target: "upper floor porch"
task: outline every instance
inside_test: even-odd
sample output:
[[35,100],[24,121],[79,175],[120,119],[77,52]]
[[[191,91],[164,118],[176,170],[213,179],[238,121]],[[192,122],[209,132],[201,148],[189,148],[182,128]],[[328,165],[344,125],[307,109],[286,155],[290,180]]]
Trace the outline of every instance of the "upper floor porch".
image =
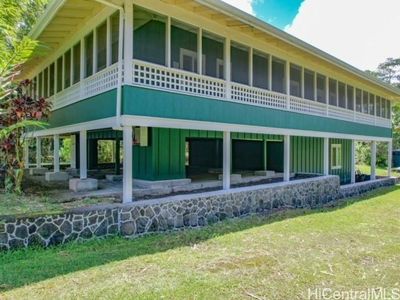
[[[366,84],[364,80],[358,80],[319,66],[315,62],[299,57],[288,55],[284,48],[280,51],[268,44],[250,43],[248,39],[241,38],[242,34],[232,34],[216,26],[214,30],[205,22],[192,21],[182,15],[178,8],[162,9],[155,10],[154,1],[150,1],[148,6],[145,1],[139,5],[131,5],[123,10],[107,9],[87,24],[86,28],[82,29],[77,36],[36,68],[32,75],[34,82],[32,94],[42,95],[51,99],[56,110],[123,85],[129,85],[208,98],[218,101],[226,101],[341,120],[387,128],[391,128],[391,103],[389,94],[375,86]],[[156,11],[164,11],[162,15]]]

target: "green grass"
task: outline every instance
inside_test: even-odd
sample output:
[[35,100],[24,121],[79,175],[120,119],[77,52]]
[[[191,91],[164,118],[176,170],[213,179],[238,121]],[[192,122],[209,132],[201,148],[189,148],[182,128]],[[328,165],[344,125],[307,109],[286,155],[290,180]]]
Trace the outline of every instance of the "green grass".
[[[363,174],[371,175],[371,167],[368,165],[363,164],[359,164],[357,165],[356,166],[356,171],[360,171]],[[388,172],[386,168],[377,167],[376,170],[376,175],[379,176],[387,176]],[[398,171],[394,170],[392,172],[393,177],[394,176],[399,176],[400,174]]]
[[38,194],[27,193],[23,196],[19,196],[12,194],[8,194],[0,193],[0,216],[9,215],[22,215],[26,214],[31,215],[46,213],[57,213],[69,209],[79,207],[94,205],[94,204],[109,203],[115,200],[111,198],[87,198],[80,200],[62,202],[66,200],[59,199],[55,194],[38,193]]
[[400,242],[400,187],[393,187],[379,190],[360,201],[345,202],[340,207],[319,211],[306,211],[300,210],[281,213],[272,217],[252,217],[226,221],[202,229],[177,232],[161,235],[154,235],[131,240],[116,238],[79,244],[71,244],[49,249],[32,249],[0,254],[0,299],[161,299],[303,299],[307,297],[308,288],[325,287],[342,290],[360,290],[373,287],[399,288]]

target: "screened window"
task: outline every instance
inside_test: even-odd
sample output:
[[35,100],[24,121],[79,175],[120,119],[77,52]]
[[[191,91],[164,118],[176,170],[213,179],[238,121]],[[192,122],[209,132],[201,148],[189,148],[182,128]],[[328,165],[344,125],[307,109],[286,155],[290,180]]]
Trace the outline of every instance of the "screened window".
[[43,95],[46,99],[49,96],[48,91],[48,69],[47,67],[44,71],[43,76],[44,76],[43,81],[44,79],[44,90]]
[[322,75],[318,74],[317,77],[317,101],[321,103],[325,103],[327,102],[326,95],[326,77]]
[[53,96],[55,91],[54,89],[55,85],[55,63],[52,63],[49,68],[49,96]]
[[264,89],[268,89],[268,83],[269,79],[268,76],[268,71],[269,61],[268,56],[260,53],[254,53],[253,58],[253,86]]
[[107,23],[105,22],[98,27],[97,27],[96,31],[96,35],[97,55],[97,72],[103,70],[107,65]]
[[314,93],[315,89],[315,82],[314,84],[315,73],[312,71],[305,69],[304,74],[304,97],[307,99],[311,100],[315,100],[314,96],[315,97]]
[[332,144],[331,147],[331,169],[335,170],[336,169],[341,169],[342,167],[342,145],[340,144]]
[[56,79],[57,85],[57,92],[63,91],[62,90],[63,88],[62,83],[62,79],[63,61],[63,57],[61,56],[57,61],[57,81]]
[[337,98],[338,94],[337,89],[337,81],[333,79],[329,79],[329,103],[330,105],[337,106]]
[[38,79],[39,89],[39,95],[37,96],[42,97],[44,96],[43,91],[43,73],[42,71],[39,75],[39,81]]
[[232,63],[231,65],[232,81],[235,82],[245,84],[249,84],[249,51],[247,48],[237,45],[233,45],[231,48],[231,59]]
[[272,62],[272,90],[276,92],[283,93],[287,92],[286,91],[285,84],[285,62],[282,60],[273,57]]
[[391,119],[391,103],[388,99],[387,102],[387,109],[386,113],[387,111],[386,117],[387,119]]
[[368,114],[369,112],[369,96],[368,92],[363,91],[363,113]]
[[346,108],[346,85],[344,83],[340,82],[338,84],[338,102],[339,100],[338,106],[344,108]]
[[74,84],[80,81],[80,70],[81,52],[81,44],[79,41],[73,48],[73,84]]
[[32,94],[35,99],[36,99],[37,95],[38,81],[38,77],[36,76],[33,81],[33,94]]
[[93,32],[91,33],[85,37],[85,77],[88,77],[92,75],[93,73]]
[[202,41],[203,57],[206,59],[203,62],[203,66],[204,66],[202,71],[205,75],[217,78],[224,79],[224,44],[222,38],[217,37],[213,35],[207,33],[203,33]]
[[[198,72],[197,67],[197,29],[187,25],[180,23],[175,22],[171,27],[171,57],[172,67],[190,72]],[[163,63],[165,59],[161,59],[162,54],[160,57],[160,63]],[[155,49],[158,54],[159,50]],[[165,31],[165,26],[163,26],[163,27]],[[203,58],[203,64],[205,63]],[[162,50],[159,52],[162,53]]]
[[356,111],[358,112],[362,112],[362,91],[360,89],[356,89]]
[[[137,7],[135,7],[134,22],[134,48],[133,55],[135,59],[151,62],[156,64],[165,65],[166,55],[166,18],[156,13]],[[173,61],[179,62],[180,60],[179,56],[180,48],[196,51],[197,40],[196,39],[197,35],[193,33],[194,29],[185,25],[175,24],[171,30],[171,41],[172,51],[174,51]],[[195,42],[194,47],[188,44]],[[181,37],[181,42],[179,39]]]
[[382,98],[381,101],[381,116],[382,118],[386,118],[387,115],[386,110],[386,99]]
[[352,110],[354,110],[354,88],[351,86],[347,85],[347,109]]
[[375,115],[375,96],[373,94],[369,94],[369,114],[371,115]]
[[380,96],[376,96],[376,116],[381,117],[381,98]]
[[71,50],[69,50],[65,53],[64,58],[64,88],[68,88],[70,86],[71,82]]
[[291,64],[290,67],[290,93],[292,96],[301,97],[302,95],[302,71],[301,67]]
[[119,41],[119,12],[115,12],[110,18],[111,28],[111,63],[113,64],[117,62],[118,61]]

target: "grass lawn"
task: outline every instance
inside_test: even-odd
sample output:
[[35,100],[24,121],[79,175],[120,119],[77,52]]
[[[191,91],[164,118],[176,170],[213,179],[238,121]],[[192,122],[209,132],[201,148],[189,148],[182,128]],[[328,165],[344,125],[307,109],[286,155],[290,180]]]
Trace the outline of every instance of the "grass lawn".
[[338,208],[321,211],[296,211],[284,212],[269,218],[256,216],[222,222],[202,229],[177,232],[161,235],[154,235],[131,240],[116,238],[79,244],[71,244],[49,249],[32,249],[0,254],[0,299],[161,299],[303,299],[307,297],[309,288],[326,287],[342,290],[361,290],[374,287],[399,288],[400,282],[399,268],[400,262],[400,187],[385,188],[366,197],[362,201],[345,203]]
[[58,199],[54,194],[38,193],[27,193],[22,196],[18,196],[11,194],[0,193],[0,216],[5,215],[19,215],[28,213],[31,215],[37,213],[56,213],[67,209],[105,203],[110,203],[114,201],[114,199],[108,198],[94,198],[92,199],[88,198],[80,200],[66,202],[62,202],[63,200]]
[[[359,164],[360,165],[356,165],[356,171],[360,171],[363,175],[364,174],[370,175],[371,173],[371,168],[369,165],[365,165]],[[379,176],[387,176],[387,173],[388,175],[387,169],[378,167],[376,169],[376,175]],[[399,175],[398,174],[397,172],[393,172],[393,176]]]

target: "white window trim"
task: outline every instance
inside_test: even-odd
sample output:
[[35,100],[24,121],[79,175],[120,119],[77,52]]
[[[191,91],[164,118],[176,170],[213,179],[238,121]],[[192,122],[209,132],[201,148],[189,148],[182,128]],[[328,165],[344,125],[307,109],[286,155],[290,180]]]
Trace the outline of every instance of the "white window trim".
[[224,70],[222,74],[220,74],[220,68],[221,66],[223,71],[224,69],[224,60],[219,58],[217,58],[216,63],[216,77],[220,79],[224,79]]
[[[342,150],[342,145],[340,144],[332,144],[331,147],[331,169],[333,170],[337,170],[342,169],[342,155],[343,157]],[[338,163],[337,165],[333,165],[334,159],[333,158],[334,153],[336,154],[336,158],[335,159],[336,163]],[[333,150],[336,149],[336,151]]]
[[[183,48],[180,48],[180,64],[179,69],[183,70],[183,60],[184,56],[188,56],[192,58],[192,71],[190,72],[195,72],[195,70],[197,67],[197,52]],[[206,57],[203,53],[202,58],[202,67],[204,71],[206,67]],[[177,64],[174,64],[174,68],[176,65]],[[196,71],[199,72],[199,70]]]

